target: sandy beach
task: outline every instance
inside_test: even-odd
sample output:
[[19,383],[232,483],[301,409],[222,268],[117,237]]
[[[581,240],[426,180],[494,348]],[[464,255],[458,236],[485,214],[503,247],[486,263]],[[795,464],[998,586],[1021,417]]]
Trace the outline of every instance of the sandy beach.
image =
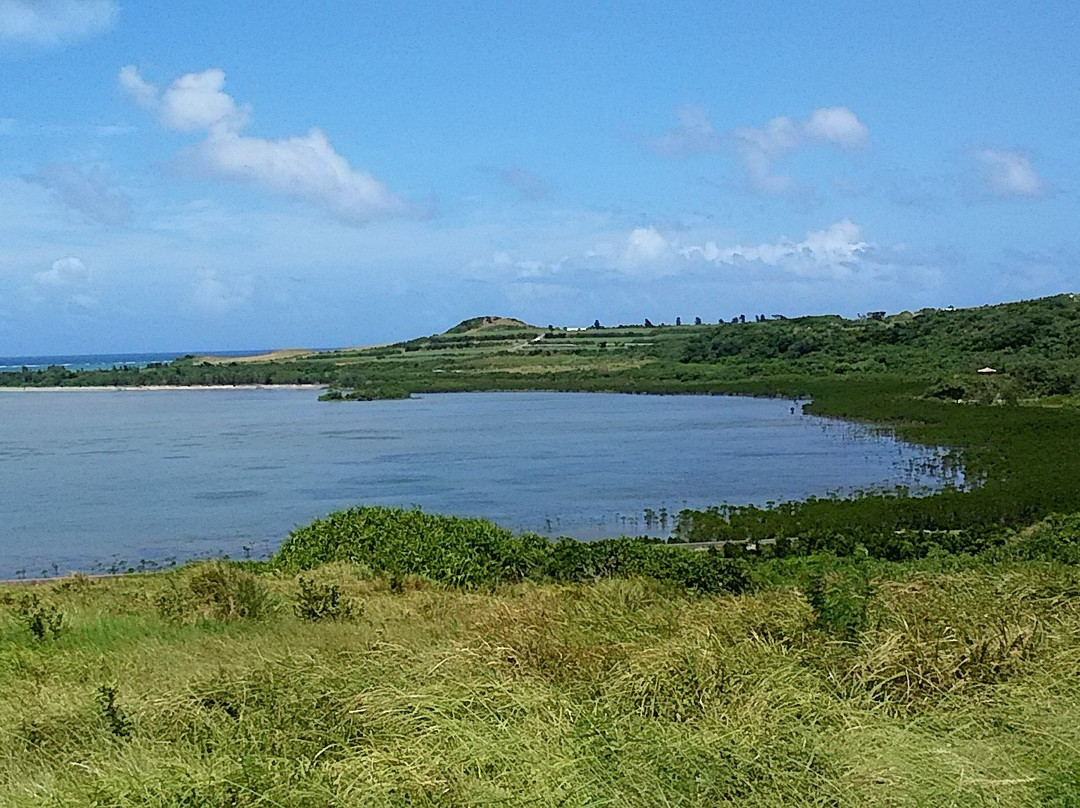
[[34,387],[30,386],[20,387],[0,387],[0,393],[8,392],[17,393],[50,392],[130,392],[153,391],[220,390],[301,389],[319,390],[327,386],[320,384],[282,384],[278,385],[256,384],[244,384],[240,385],[157,385],[135,386],[68,386]]

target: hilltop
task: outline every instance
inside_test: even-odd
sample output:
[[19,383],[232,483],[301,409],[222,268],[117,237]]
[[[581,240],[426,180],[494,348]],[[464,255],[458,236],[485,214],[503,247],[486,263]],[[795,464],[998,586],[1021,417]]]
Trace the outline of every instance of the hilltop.
[[496,316],[490,315],[470,318],[463,321],[444,332],[446,334],[458,334],[479,331],[487,331],[507,328],[512,329],[535,329],[536,327],[516,318]]

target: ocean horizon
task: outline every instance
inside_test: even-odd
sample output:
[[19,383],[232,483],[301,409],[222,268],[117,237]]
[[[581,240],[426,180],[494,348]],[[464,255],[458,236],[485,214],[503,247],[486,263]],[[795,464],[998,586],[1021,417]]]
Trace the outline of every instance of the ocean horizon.
[[20,372],[24,367],[33,370],[39,370],[54,366],[59,366],[72,370],[86,370],[109,369],[120,366],[144,367],[155,362],[170,362],[178,358],[190,355],[228,357],[239,357],[263,354],[273,349],[252,349],[235,351],[188,351],[87,354],[31,355],[0,356],[0,372]]

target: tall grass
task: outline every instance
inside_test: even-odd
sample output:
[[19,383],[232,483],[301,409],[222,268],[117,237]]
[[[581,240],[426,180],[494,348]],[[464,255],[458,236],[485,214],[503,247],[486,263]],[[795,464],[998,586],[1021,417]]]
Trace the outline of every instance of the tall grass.
[[[0,806],[679,805],[1072,805],[1080,796],[1080,576],[1075,566],[1048,560],[973,560],[955,567],[822,558],[769,561],[758,593],[704,595],[647,577],[600,578],[587,583],[511,583],[481,590],[452,588],[415,576],[394,585],[391,576],[345,560],[304,571],[224,572],[218,564],[68,586],[62,581],[32,587],[40,602],[65,614],[65,631],[44,643],[33,636],[18,613],[19,587],[0,609]],[[251,586],[246,574],[262,589],[258,616],[211,608],[206,600],[186,599],[186,618],[160,612],[159,600],[211,578],[217,604]],[[336,619],[313,619],[309,606],[323,598],[356,606]],[[817,566],[823,598],[807,594],[806,564]],[[857,621],[838,620],[844,597],[859,603]]]

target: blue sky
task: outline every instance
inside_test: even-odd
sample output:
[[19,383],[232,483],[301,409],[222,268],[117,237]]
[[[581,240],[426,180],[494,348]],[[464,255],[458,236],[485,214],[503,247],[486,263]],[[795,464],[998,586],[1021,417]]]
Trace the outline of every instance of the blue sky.
[[857,313],[990,303],[1080,290],[1080,81],[1080,5],[1074,2],[882,4],[643,3],[133,2],[126,0],[0,0],[0,354],[347,346],[394,340],[442,330],[469,316],[500,313],[547,325],[729,318],[738,314]]

